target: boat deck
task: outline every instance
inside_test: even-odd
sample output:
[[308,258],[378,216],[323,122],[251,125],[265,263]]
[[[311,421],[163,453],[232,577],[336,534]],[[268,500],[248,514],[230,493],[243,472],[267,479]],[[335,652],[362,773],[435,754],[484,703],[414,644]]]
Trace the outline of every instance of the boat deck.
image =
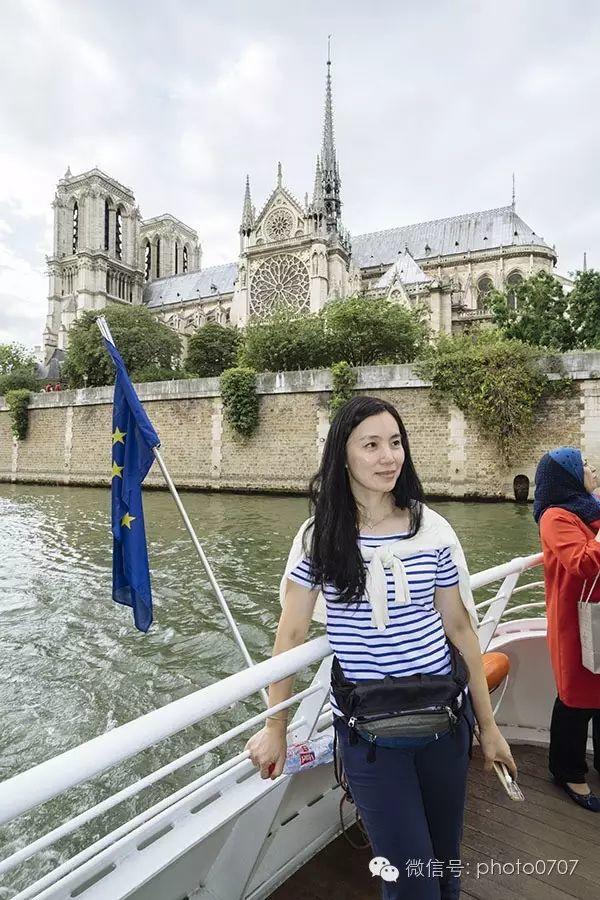
[[[600,897],[600,815],[580,808],[552,783],[547,768],[547,749],[528,745],[512,745],[512,751],[519,770],[519,783],[525,795],[525,803],[511,801],[503,790],[494,773],[484,772],[479,748],[475,747],[469,773],[461,860],[464,867],[461,897],[488,900],[527,898],[549,900]],[[369,874],[368,863],[372,856],[370,848],[355,851],[341,834],[271,895],[272,900],[367,900],[380,898],[380,881]],[[491,859],[501,864],[531,863],[555,860],[567,860],[568,874],[561,874],[556,870],[543,872],[538,864],[539,874],[507,874],[506,864],[503,872],[476,875],[477,864],[489,864]],[[589,761],[588,781],[593,790],[600,794],[600,777]],[[364,842],[362,835],[355,824],[349,833],[356,844]]]

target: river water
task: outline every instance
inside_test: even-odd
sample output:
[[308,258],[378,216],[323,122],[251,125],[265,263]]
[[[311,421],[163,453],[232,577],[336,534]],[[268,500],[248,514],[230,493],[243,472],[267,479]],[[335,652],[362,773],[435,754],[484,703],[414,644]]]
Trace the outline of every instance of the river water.
[[[240,670],[244,664],[169,494],[161,492],[146,492],[145,515],[153,583],[155,624],[147,636],[135,631],[130,610],[111,602],[111,549],[109,493],[106,489],[10,485],[0,483],[0,781],[95,736]],[[280,611],[277,588],[294,533],[308,513],[307,499],[250,495],[185,493],[184,503],[254,661],[270,657]],[[261,709],[260,699],[254,698],[215,719],[189,730],[0,830],[0,858],[105,796],[218,733]],[[472,573],[540,549],[530,507],[506,503],[465,503],[450,501],[431,504],[453,524],[464,546]],[[0,880],[0,899],[12,897],[15,891],[112,828],[233,752],[213,753],[199,763],[108,814]],[[296,679],[298,690],[310,682],[310,673]],[[232,749],[239,752],[248,738],[246,734]]]

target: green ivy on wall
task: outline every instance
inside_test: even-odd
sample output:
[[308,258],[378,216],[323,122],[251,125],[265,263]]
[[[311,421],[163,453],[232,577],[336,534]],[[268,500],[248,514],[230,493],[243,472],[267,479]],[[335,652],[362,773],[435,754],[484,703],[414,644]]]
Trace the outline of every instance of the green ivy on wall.
[[330,421],[332,421],[339,410],[353,395],[353,390],[357,382],[357,376],[355,371],[346,361],[341,361],[331,366],[333,389],[329,404],[330,414]]
[[11,427],[13,435],[19,440],[24,440],[27,434],[28,426],[28,405],[31,394],[29,390],[23,389],[17,389],[6,392],[5,398],[9,411],[11,422]]
[[254,369],[243,367],[235,367],[227,370],[220,376],[220,387],[226,418],[239,435],[247,437],[253,433],[259,424],[259,398],[256,392],[256,373]]

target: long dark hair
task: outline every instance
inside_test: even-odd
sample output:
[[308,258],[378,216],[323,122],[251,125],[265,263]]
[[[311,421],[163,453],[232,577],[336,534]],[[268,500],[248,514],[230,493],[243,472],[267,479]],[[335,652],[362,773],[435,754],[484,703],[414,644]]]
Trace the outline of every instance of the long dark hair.
[[365,418],[385,412],[390,413],[397,422],[405,457],[401,472],[391,492],[397,507],[409,509],[410,518],[410,537],[419,530],[422,515],[423,489],[412,460],[406,429],[395,407],[384,400],[367,396],[356,396],[342,406],[332,422],[325,444],[319,469],[310,481],[309,488],[311,511],[314,515],[314,527],[310,548],[304,548],[311,561],[311,573],[315,583],[323,585],[327,583],[335,587],[339,593],[338,602],[360,602],[365,592],[366,582],[366,568],[358,545],[359,529],[358,508],[351,489],[346,467],[346,444],[351,433]]

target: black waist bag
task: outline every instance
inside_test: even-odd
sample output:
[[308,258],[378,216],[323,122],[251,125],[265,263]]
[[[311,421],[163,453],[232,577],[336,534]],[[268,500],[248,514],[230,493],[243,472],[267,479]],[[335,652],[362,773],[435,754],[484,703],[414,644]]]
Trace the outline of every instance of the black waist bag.
[[417,737],[455,729],[465,703],[464,691],[469,679],[469,670],[462,656],[449,640],[452,670],[449,674],[416,674],[399,677],[388,675],[381,679],[371,679],[354,682],[346,678],[337,658],[334,654],[331,672],[331,688],[336,702],[350,730],[349,740],[352,745],[358,742],[357,729],[368,731],[371,744],[367,760],[374,761],[374,746],[377,737]]

